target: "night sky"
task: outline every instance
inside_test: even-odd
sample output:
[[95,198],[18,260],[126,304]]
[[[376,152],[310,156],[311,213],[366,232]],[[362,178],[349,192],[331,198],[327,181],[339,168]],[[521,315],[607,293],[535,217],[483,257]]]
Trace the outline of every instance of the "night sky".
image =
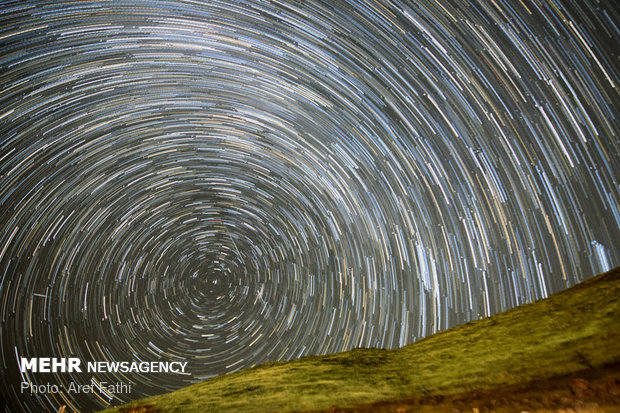
[[[498,0],[494,1],[258,1],[64,1],[2,1],[0,9],[0,399],[9,400],[9,412],[55,410],[62,405],[85,411],[182,387],[200,380],[267,362],[343,351],[358,347],[397,348],[447,328],[539,299],[620,264],[620,120],[620,5],[615,1]],[[19,357],[73,357],[86,361],[187,361],[189,374],[31,374],[32,383],[132,382],[132,394],[119,396],[20,394]]]

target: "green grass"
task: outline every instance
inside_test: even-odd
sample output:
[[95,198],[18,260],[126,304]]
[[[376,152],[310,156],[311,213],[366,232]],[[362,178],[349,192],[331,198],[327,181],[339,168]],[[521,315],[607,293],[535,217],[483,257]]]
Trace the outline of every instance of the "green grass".
[[[161,412],[202,412],[206,411],[231,412],[279,412],[328,409],[332,405],[343,407],[373,402],[418,397],[453,394],[563,375],[620,361],[620,267],[550,297],[491,317],[456,327],[397,350],[359,349],[333,355],[308,357],[288,362],[269,363],[239,372],[210,379],[173,392],[136,401],[130,406],[153,405]],[[119,412],[119,407],[104,412]]]

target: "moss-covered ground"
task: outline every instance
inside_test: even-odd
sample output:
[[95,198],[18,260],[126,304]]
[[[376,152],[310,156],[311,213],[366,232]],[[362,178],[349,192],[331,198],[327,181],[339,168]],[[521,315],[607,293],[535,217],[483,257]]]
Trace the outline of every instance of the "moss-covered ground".
[[333,355],[307,357],[288,362],[269,363],[236,373],[210,379],[170,393],[142,399],[125,406],[109,409],[106,413],[128,411],[142,405],[144,411],[173,412],[277,412],[325,410],[333,406],[346,407],[386,401],[456,394],[473,391],[484,391],[500,386],[509,386],[530,381],[562,376],[587,369],[598,368],[620,362],[620,267],[550,297],[488,318],[458,326],[397,350],[359,349]]

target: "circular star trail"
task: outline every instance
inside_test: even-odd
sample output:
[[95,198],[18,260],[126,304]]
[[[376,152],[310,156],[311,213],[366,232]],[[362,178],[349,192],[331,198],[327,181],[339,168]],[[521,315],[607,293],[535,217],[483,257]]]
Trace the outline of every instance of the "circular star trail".
[[[3,1],[0,8],[0,295],[1,394],[13,411],[39,411],[67,404],[70,409],[89,410],[181,387],[199,380],[266,362],[364,347],[397,348],[438,331],[547,296],[620,263],[619,120],[619,9],[613,1],[308,1],[179,1]],[[76,357],[86,361],[188,361],[188,374],[19,374],[19,357]],[[134,384],[131,395],[20,394],[22,381],[63,385],[122,381]]]

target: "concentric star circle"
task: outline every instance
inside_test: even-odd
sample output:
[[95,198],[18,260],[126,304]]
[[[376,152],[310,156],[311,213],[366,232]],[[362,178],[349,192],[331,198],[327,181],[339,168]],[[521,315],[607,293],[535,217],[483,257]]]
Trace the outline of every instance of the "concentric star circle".
[[[0,342],[3,366],[1,391],[13,412],[55,409],[64,404],[75,410],[94,409],[177,388],[207,378],[266,362],[365,347],[397,348],[438,331],[547,296],[620,263],[619,164],[619,10],[614,1],[431,2],[395,1],[175,1],[6,1],[0,10]],[[77,357],[84,361],[187,361],[187,374],[118,373],[98,374],[20,374],[19,357]],[[22,382],[55,383],[66,389],[70,383],[132,382],[132,394],[25,394],[19,390]]]

